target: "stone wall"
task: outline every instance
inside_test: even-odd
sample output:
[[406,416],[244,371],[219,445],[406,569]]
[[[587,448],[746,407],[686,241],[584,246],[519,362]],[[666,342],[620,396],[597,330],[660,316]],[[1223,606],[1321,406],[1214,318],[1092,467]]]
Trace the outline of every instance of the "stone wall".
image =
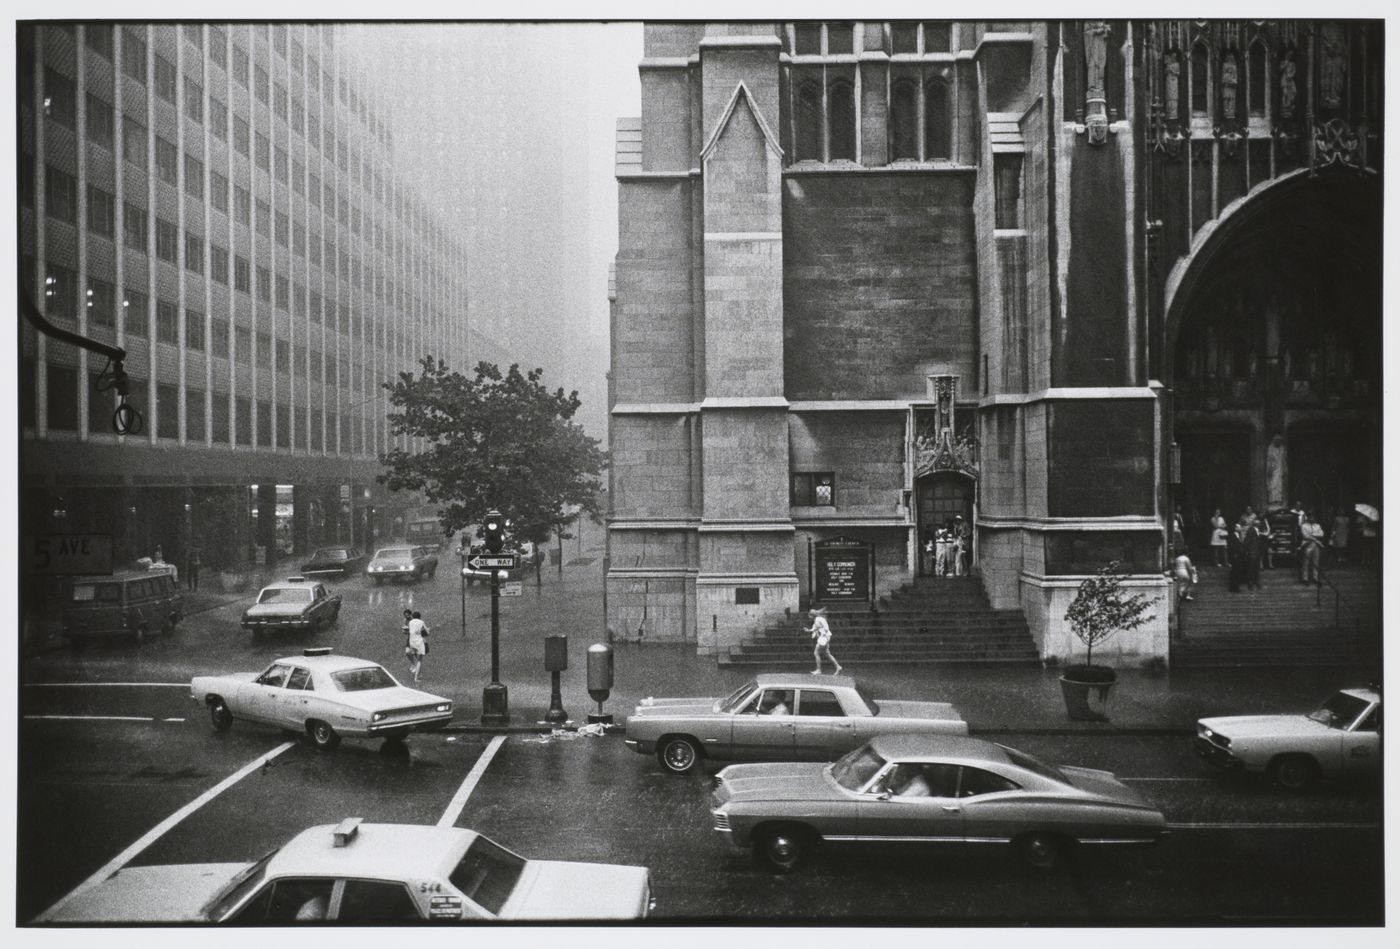
[[960,374],[970,387],[978,368],[976,269],[972,203],[973,175],[962,170],[943,173],[804,174],[787,176],[783,209],[786,395],[791,399],[872,399],[923,396],[927,374],[936,371]]

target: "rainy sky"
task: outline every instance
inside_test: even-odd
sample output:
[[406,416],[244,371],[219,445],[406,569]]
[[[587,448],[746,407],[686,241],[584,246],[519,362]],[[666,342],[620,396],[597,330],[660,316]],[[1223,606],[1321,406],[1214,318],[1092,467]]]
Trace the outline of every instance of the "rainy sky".
[[579,390],[584,405],[577,419],[598,439],[606,434],[606,372],[608,365],[608,269],[618,246],[613,150],[616,118],[639,115],[638,63],[643,53],[641,24],[480,22],[453,24],[361,23],[346,28],[343,44],[374,78],[374,96],[393,123],[395,165],[467,240],[472,358],[544,367],[546,384]]

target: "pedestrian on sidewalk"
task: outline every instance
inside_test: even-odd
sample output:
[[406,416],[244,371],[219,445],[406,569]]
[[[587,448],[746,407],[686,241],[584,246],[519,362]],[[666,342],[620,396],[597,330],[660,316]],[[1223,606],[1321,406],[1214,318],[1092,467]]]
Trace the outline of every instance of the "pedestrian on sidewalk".
[[1301,568],[1300,583],[1321,585],[1318,570],[1324,533],[1311,512],[1306,512],[1300,531],[1301,541]]
[[186,571],[187,587],[189,591],[197,591],[199,584],[199,574],[201,563],[201,555],[200,548],[196,545],[191,545],[187,548],[186,559]]
[[832,635],[831,630],[826,618],[826,607],[810,609],[808,615],[811,620],[811,626],[804,627],[804,631],[808,632],[815,641],[814,656],[816,667],[813,671],[814,674],[822,674],[822,656],[824,655],[835,666],[833,674],[838,674],[842,671],[842,667],[831,652],[829,646]]
[[414,611],[407,627],[407,642],[405,652],[414,683],[420,682],[423,658],[428,654],[428,626],[423,622],[420,611]]
[[1221,509],[1217,508],[1211,520],[1212,533],[1210,543],[1214,556],[1214,562],[1216,566],[1230,567],[1227,551],[1229,534],[1226,521],[1222,514]]

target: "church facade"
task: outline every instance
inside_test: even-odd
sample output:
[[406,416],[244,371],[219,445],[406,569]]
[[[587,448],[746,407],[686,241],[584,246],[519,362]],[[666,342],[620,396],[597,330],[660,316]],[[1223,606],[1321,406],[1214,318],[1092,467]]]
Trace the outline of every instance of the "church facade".
[[[943,538],[963,537],[958,565],[979,576],[993,606],[1022,608],[1043,657],[1066,660],[1080,650],[1062,616],[1083,577],[1116,560],[1148,596],[1166,592],[1170,523],[1179,514],[1193,543],[1214,509],[1261,511],[1299,502],[1319,511],[1380,500],[1382,26],[1370,21],[892,22],[647,24],[641,64],[641,116],[618,121],[619,246],[612,300],[607,622],[617,638],[677,641],[714,654],[814,603],[878,594],[938,567]],[[1166,609],[1151,623],[1113,642],[1125,662],[1168,656]]]

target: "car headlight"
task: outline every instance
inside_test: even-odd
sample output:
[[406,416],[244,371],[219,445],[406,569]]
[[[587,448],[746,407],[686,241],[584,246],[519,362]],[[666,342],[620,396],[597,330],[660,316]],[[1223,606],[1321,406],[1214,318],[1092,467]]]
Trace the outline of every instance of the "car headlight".
[[382,720],[386,717],[385,713],[379,712],[375,712],[372,716],[372,722],[378,722]]
[[437,706],[437,712],[449,712],[451,709],[451,703],[442,703]]

